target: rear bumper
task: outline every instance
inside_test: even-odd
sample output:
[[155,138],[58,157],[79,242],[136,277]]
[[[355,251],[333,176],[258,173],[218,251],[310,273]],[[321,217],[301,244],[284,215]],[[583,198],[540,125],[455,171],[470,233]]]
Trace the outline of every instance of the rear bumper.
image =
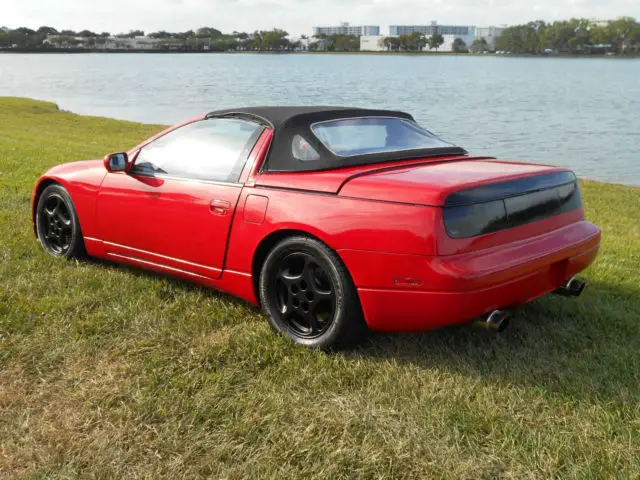
[[600,230],[592,223],[581,221],[534,238],[483,250],[457,255],[430,257],[384,254],[374,252],[340,251],[341,255],[354,278],[367,323],[371,329],[383,331],[416,331],[433,329],[453,324],[465,323],[492,310],[511,308],[531,301],[557,289],[573,276],[585,269],[596,258],[600,242]]

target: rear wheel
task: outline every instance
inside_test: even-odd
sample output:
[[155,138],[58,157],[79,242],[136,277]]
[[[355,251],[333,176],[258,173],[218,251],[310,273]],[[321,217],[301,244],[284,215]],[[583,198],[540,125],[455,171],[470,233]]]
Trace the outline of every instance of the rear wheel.
[[39,198],[36,208],[36,227],[38,239],[46,252],[53,256],[72,257],[81,257],[84,253],[84,243],[77,215],[72,201],[66,189],[58,184],[52,184],[45,188]]
[[266,258],[260,275],[259,288],[260,299],[271,326],[277,331],[298,343],[311,347],[323,349],[350,347],[361,339],[366,330],[356,290],[345,266],[336,254],[325,245],[313,238],[302,236],[294,236],[286,239],[276,245]]

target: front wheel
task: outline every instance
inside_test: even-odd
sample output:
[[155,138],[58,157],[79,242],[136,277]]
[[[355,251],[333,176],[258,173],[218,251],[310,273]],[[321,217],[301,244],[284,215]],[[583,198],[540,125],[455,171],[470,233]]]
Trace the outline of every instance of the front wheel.
[[77,215],[72,201],[66,189],[58,184],[52,184],[45,188],[39,198],[36,208],[36,228],[38,239],[46,252],[53,256],[60,256],[69,258],[82,256],[85,252],[83,239]]
[[303,236],[296,236],[285,239],[275,246],[266,258],[260,275],[259,292],[261,302],[270,324],[276,331],[303,345],[320,349],[343,348],[350,347],[361,339],[366,329],[356,289],[346,268],[338,256],[324,244],[312,238]]

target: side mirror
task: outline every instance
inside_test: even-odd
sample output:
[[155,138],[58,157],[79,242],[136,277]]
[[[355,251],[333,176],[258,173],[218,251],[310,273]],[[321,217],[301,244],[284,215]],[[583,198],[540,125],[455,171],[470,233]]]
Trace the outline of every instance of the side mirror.
[[119,153],[109,154],[104,157],[104,164],[106,169],[110,172],[114,172],[125,171],[128,165],[128,157],[126,152]]

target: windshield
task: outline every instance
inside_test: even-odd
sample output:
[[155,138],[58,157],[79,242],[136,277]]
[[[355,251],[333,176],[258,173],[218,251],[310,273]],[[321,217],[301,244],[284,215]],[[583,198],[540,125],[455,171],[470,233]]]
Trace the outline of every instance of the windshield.
[[397,151],[442,148],[452,147],[453,145],[442,140],[413,122],[401,118],[385,117],[362,117],[358,118],[345,119],[316,123],[311,127],[313,132],[328,149],[336,155],[344,157]]

